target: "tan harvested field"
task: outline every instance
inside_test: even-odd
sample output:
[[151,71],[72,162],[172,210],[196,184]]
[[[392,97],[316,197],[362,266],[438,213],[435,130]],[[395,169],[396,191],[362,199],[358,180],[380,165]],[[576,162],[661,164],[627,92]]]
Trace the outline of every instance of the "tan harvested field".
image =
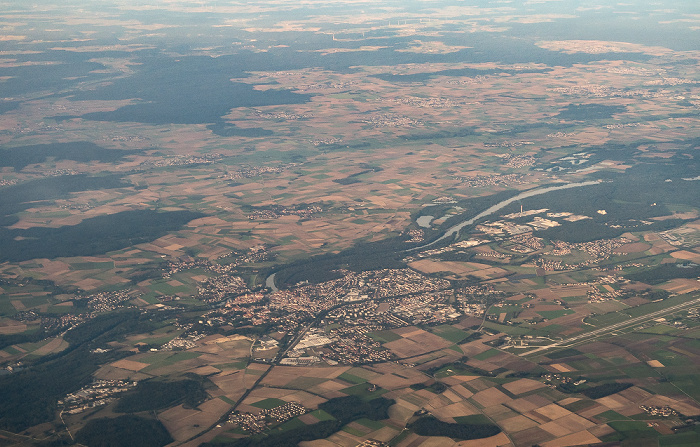
[[514,382],[503,385],[503,388],[516,395],[522,394],[528,392],[544,387],[545,387],[545,384],[541,382],[529,379],[520,379]]
[[496,405],[505,403],[511,400],[511,398],[499,390],[494,387],[475,393],[472,397],[472,399],[480,404],[485,407],[488,407]]
[[426,259],[410,263],[409,266],[412,268],[427,274],[432,274],[440,272],[448,272],[453,273],[456,278],[464,278],[468,276],[473,276],[484,279],[495,278],[505,275],[507,271],[497,267],[492,267],[487,265],[470,262],[436,261]]
[[620,253],[624,254],[633,253],[640,253],[645,251],[651,248],[651,245],[641,242],[626,244],[614,250],[615,253]]
[[179,406],[166,410],[158,415],[159,420],[163,423],[175,440],[179,441],[183,441],[201,432],[213,424],[231,408],[231,405],[218,398],[208,400],[195,409],[186,409],[181,406]]
[[147,363],[140,362],[132,360],[123,359],[118,361],[111,364],[113,366],[118,368],[125,369],[132,371],[139,371],[151,365]]
[[462,441],[456,444],[457,446],[462,447],[499,447],[509,445],[510,441],[508,437],[505,433],[500,433],[492,437],[482,439],[474,440]]
[[700,259],[700,254],[686,250],[680,250],[670,253],[670,255],[674,258],[683,260],[687,260],[696,261]]
[[517,432],[525,430],[539,425],[533,420],[521,415],[518,415],[507,419],[500,420],[499,424],[502,428],[508,432]]
[[518,432],[511,435],[511,437],[516,444],[517,445],[531,445],[540,444],[546,441],[552,440],[554,437],[549,433],[545,431],[538,427],[534,427],[529,429]]
[[27,325],[18,321],[10,319],[0,319],[0,334],[8,335],[11,334],[20,333],[26,331]]
[[223,372],[208,378],[227,396],[238,395],[242,395],[245,390],[255,382],[256,377],[249,377],[242,371],[233,371],[229,372]]
[[436,349],[429,346],[425,346],[410,339],[401,339],[384,344],[383,346],[391,351],[400,358],[408,358],[417,356]]
[[602,441],[588,431],[584,430],[579,432],[568,435],[555,440],[544,442],[541,445],[544,447],[563,447],[575,445],[584,445],[600,443]]
[[62,339],[63,338],[57,337],[59,338],[55,338],[48,343],[32,352],[36,355],[45,355],[59,352],[69,347],[69,343]]

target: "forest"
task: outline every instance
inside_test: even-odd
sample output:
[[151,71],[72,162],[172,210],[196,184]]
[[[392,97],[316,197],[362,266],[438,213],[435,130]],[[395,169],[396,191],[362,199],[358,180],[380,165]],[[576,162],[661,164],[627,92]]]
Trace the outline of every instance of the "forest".
[[432,416],[426,416],[418,419],[408,426],[417,434],[423,436],[446,436],[454,439],[465,440],[479,439],[486,438],[496,435],[502,431],[498,426],[494,425],[480,424],[465,424],[449,423],[441,421]]
[[87,219],[76,225],[54,228],[34,227],[22,230],[0,228],[0,261],[20,262],[26,260],[38,258],[48,258],[96,255],[142,243],[149,242],[178,229],[190,221],[203,216],[203,214],[189,211],[179,211],[159,212],[149,209],[126,211],[109,215],[99,216]]
[[112,351],[100,354],[90,353],[94,348],[106,346],[108,342],[119,339],[128,333],[153,330],[156,323],[149,321],[148,315],[140,315],[135,311],[126,311],[99,316],[65,333],[64,338],[70,345],[67,349],[61,352],[38,359],[19,372],[0,377],[0,428],[15,432],[19,432],[31,426],[53,420],[57,414],[57,400],[91,382],[93,373],[103,364],[124,357],[126,353]]
[[197,406],[207,398],[207,394],[202,385],[201,380],[186,379],[178,381],[166,381],[150,380],[140,382],[135,389],[124,394],[116,405],[114,411],[118,413],[134,413],[144,411],[154,411],[170,407],[181,403],[188,407],[193,408]]
[[123,415],[115,418],[104,418],[91,420],[80,430],[76,434],[75,441],[90,447],[161,447],[174,441],[161,422],[151,419],[147,419],[131,415]]

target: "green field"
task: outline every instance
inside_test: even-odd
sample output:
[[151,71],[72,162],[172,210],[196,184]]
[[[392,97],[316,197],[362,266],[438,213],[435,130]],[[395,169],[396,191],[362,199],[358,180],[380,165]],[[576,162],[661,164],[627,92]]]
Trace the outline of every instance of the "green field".
[[569,309],[560,309],[562,310],[542,311],[538,311],[537,313],[541,315],[544,318],[551,320],[564,316],[573,314],[574,312],[573,310]]
[[140,360],[144,362],[149,363],[149,367],[145,368],[145,370],[150,370],[162,367],[169,366],[181,361],[188,360],[199,357],[202,354],[198,352],[158,352]]
[[365,379],[349,373],[345,372],[339,376],[338,377],[339,379],[344,380],[348,382],[354,384],[358,384],[365,383],[368,381]]
[[474,356],[472,357],[478,360],[486,360],[490,358],[498,355],[502,353],[502,352],[496,349],[490,349],[486,351],[485,351]]
[[489,418],[484,415],[480,414],[474,414],[476,415],[462,416],[454,417],[455,422],[460,424],[477,425],[491,425],[493,422]]
[[331,421],[336,419],[328,413],[323,410],[316,410],[310,413],[310,414],[320,421]]
[[374,391],[369,391],[370,385],[366,383],[363,383],[339,390],[342,392],[349,395],[355,395],[363,399],[368,400],[374,399],[389,391],[379,388]]
[[646,422],[640,421],[613,421],[608,423],[609,426],[616,430],[616,435],[618,435],[620,440],[633,440],[653,438],[657,438],[661,435],[654,428],[648,427]]
[[471,334],[467,332],[450,325],[442,325],[431,328],[431,332],[445,339],[454,343],[459,343]]
[[355,421],[355,422],[364,426],[374,431],[384,428],[386,425],[381,422],[375,421],[366,418],[362,418]]
[[83,270],[104,269],[110,269],[114,268],[114,261],[106,261],[104,262],[81,262],[71,263],[70,266],[72,270]]
[[250,405],[262,409],[270,409],[278,407],[287,403],[287,402],[280,399],[274,398],[269,398],[262,400]]
[[387,343],[393,341],[400,340],[402,337],[394,332],[389,330],[383,330],[385,331],[369,332],[367,335],[371,338],[381,343]]

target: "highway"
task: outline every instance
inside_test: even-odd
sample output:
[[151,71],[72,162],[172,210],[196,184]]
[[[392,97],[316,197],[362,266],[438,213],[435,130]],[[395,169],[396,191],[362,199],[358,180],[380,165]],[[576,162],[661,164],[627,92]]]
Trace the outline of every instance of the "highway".
[[521,356],[528,356],[538,352],[558,347],[569,347],[581,341],[606,335],[612,332],[631,326],[681,310],[700,304],[700,298],[650,313],[645,315],[633,318],[601,328],[597,329],[563,340],[554,343],[546,346],[539,347],[533,350],[519,354]]

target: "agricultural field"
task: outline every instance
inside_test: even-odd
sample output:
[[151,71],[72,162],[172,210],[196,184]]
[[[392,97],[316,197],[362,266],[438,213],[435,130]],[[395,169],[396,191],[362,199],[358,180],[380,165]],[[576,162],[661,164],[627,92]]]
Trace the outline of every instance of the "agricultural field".
[[278,2],[74,1],[70,4],[9,2],[0,7],[0,398],[0,446],[83,445],[377,447],[459,446],[694,445],[700,443],[700,186],[698,8],[689,1],[607,3],[603,2],[448,3]]

